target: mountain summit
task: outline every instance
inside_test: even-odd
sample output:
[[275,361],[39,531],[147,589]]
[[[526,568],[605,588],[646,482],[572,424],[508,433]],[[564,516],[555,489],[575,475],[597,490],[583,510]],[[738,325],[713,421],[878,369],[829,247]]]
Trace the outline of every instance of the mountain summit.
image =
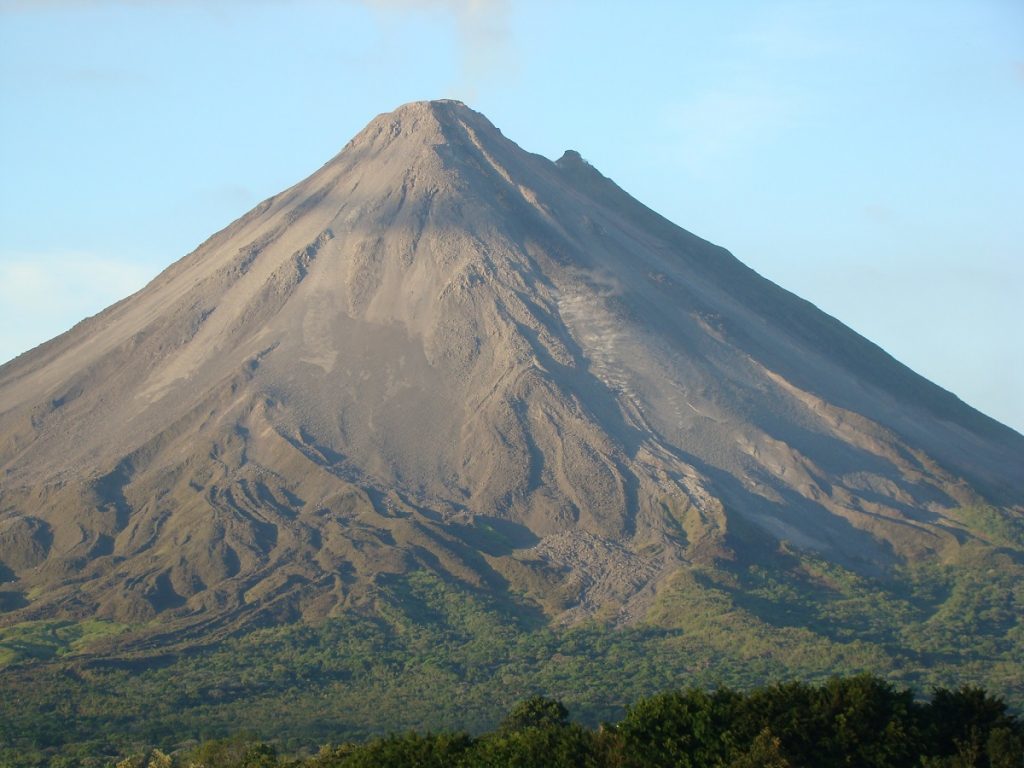
[[185,633],[250,623],[371,610],[386,579],[424,568],[455,584],[516,596],[564,623],[596,616],[624,624],[642,620],[665,585],[686,569],[752,562],[769,550],[809,553],[871,578],[910,563],[952,561],[965,546],[998,546],[999,538],[964,510],[984,508],[1017,526],[1024,503],[1024,437],[975,411],[815,307],[759,276],[722,249],[684,231],[634,200],[572,150],[556,162],[525,152],[480,115],[457,101],[415,102],[378,117],[315,174],[263,203],[163,272],[141,291],[0,368],[0,573],[3,623],[50,617],[98,616],[138,625],[160,615],[159,627]]

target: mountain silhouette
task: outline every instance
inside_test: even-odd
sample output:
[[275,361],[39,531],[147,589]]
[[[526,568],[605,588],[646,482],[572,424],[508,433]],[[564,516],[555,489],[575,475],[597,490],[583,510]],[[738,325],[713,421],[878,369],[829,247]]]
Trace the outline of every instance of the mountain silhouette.
[[808,552],[871,578],[908,563],[951,561],[962,548],[996,541],[963,510],[985,504],[1018,521],[1024,504],[1024,437],[974,410],[817,308],[758,275],[723,249],[685,231],[640,204],[570,149],[556,162],[521,150],[480,114],[455,101],[415,102],[378,117],[313,175],[256,207],[160,274],[144,289],[0,368],[0,578],[5,596],[0,621],[97,616],[137,625],[159,617],[159,631],[197,637],[246,624],[372,611],[381,579],[424,569],[473,588],[518,596],[562,624],[599,616],[624,624],[643,620],[660,590],[681,570],[747,560],[764,548]]

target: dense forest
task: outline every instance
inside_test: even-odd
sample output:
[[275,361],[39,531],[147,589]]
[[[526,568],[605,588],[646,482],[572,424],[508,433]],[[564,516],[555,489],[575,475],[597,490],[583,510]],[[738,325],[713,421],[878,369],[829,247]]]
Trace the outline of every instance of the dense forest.
[[[910,573],[900,584],[908,596],[856,580],[837,569],[819,571],[834,586],[818,595],[785,580],[787,569],[769,568],[738,574],[734,585],[700,573],[679,582],[652,608],[652,623],[615,628],[596,622],[554,628],[543,615],[497,602],[495,596],[471,591],[423,572],[386,586],[373,615],[348,614],[316,623],[294,622],[247,631],[201,647],[159,646],[127,653],[123,641],[133,630],[98,620],[23,622],[0,630],[0,766],[80,765],[100,766],[151,747],[173,753],[183,744],[216,743],[246,731],[273,745],[281,756],[312,755],[322,743],[366,744],[385,733],[460,731],[493,736],[452,742],[449,749],[465,748],[464,762],[499,739],[501,719],[520,701],[540,695],[564,702],[587,749],[607,749],[613,733],[628,733],[629,713],[658,700],[657,693],[687,688],[705,690],[720,709],[729,690],[751,692],[766,681],[793,680],[824,687],[832,674],[851,680],[867,670],[900,690],[983,690],[1019,715],[1024,704],[1019,607],[1024,586],[1017,567],[991,574],[961,569],[955,577]],[[791,765],[804,764],[789,735],[807,727],[808,715],[787,702],[795,726],[781,721],[730,729],[728,761],[769,727],[759,745],[767,749],[777,739]],[[984,756],[992,726],[952,737],[924,755],[953,760],[959,748]],[[927,720],[914,708],[914,726],[899,726],[914,738],[928,738]],[[1000,628],[995,640],[977,641],[980,626]],[[928,594],[938,609],[914,612]],[[404,740],[379,742],[375,749],[399,749]],[[409,744],[434,744],[433,738],[408,736]],[[790,694],[811,697],[810,689],[795,687]],[[601,723],[621,723],[615,731],[600,730]],[[774,598],[787,591],[795,596],[784,602]]]
[[328,744],[311,753],[285,754],[278,745],[242,736],[155,748],[148,745],[129,755],[77,754],[49,758],[50,766],[115,766],[121,768],[344,768],[521,766],[617,768],[669,766],[686,768],[762,768],[855,766],[885,768],[1019,768],[1024,762],[1024,723],[1008,712],[1005,702],[979,688],[936,689],[927,701],[917,700],[912,689],[900,689],[870,674],[831,679],[818,686],[798,682],[780,683],[741,692],[725,687],[710,691],[694,688],[664,692],[634,702],[619,721],[589,728],[571,720],[567,708],[557,700],[536,696],[516,704],[495,729],[476,737],[464,732],[394,734],[359,743]]

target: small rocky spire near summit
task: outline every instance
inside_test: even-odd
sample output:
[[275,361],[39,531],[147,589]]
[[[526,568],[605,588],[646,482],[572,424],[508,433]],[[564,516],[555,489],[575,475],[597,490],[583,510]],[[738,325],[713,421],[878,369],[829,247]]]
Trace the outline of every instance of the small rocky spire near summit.
[[585,184],[596,185],[600,188],[600,183],[608,184],[610,180],[591,164],[577,151],[573,149],[567,149],[555,163],[576,185]]
[[556,162],[557,165],[564,166],[589,165],[577,150],[571,149],[567,149],[563,154]]

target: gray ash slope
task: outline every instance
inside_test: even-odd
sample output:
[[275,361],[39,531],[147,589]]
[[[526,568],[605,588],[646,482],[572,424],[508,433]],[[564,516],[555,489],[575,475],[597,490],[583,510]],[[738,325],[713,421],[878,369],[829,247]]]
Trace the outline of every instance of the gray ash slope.
[[524,592],[562,622],[597,614],[636,621],[671,574],[692,564],[743,558],[744,548],[774,541],[818,553],[861,573],[876,574],[898,563],[950,559],[960,547],[985,538],[957,510],[984,501],[1019,517],[1024,503],[1024,437],[970,408],[815,307],[755,274],[726,251],[680,229],[637,202],[570,150],[557,163],[519,149],[481,115],[454,101],[412,103],[376,119],[310,178],[266,201],[163,272],[143,290],[0,368],[0,573],[5,623],[40,617],[98,615],[133,623],[156,617],[168,628],[327,615],[349,608],[371,608],[380,580],[423,567],[478,588]]

